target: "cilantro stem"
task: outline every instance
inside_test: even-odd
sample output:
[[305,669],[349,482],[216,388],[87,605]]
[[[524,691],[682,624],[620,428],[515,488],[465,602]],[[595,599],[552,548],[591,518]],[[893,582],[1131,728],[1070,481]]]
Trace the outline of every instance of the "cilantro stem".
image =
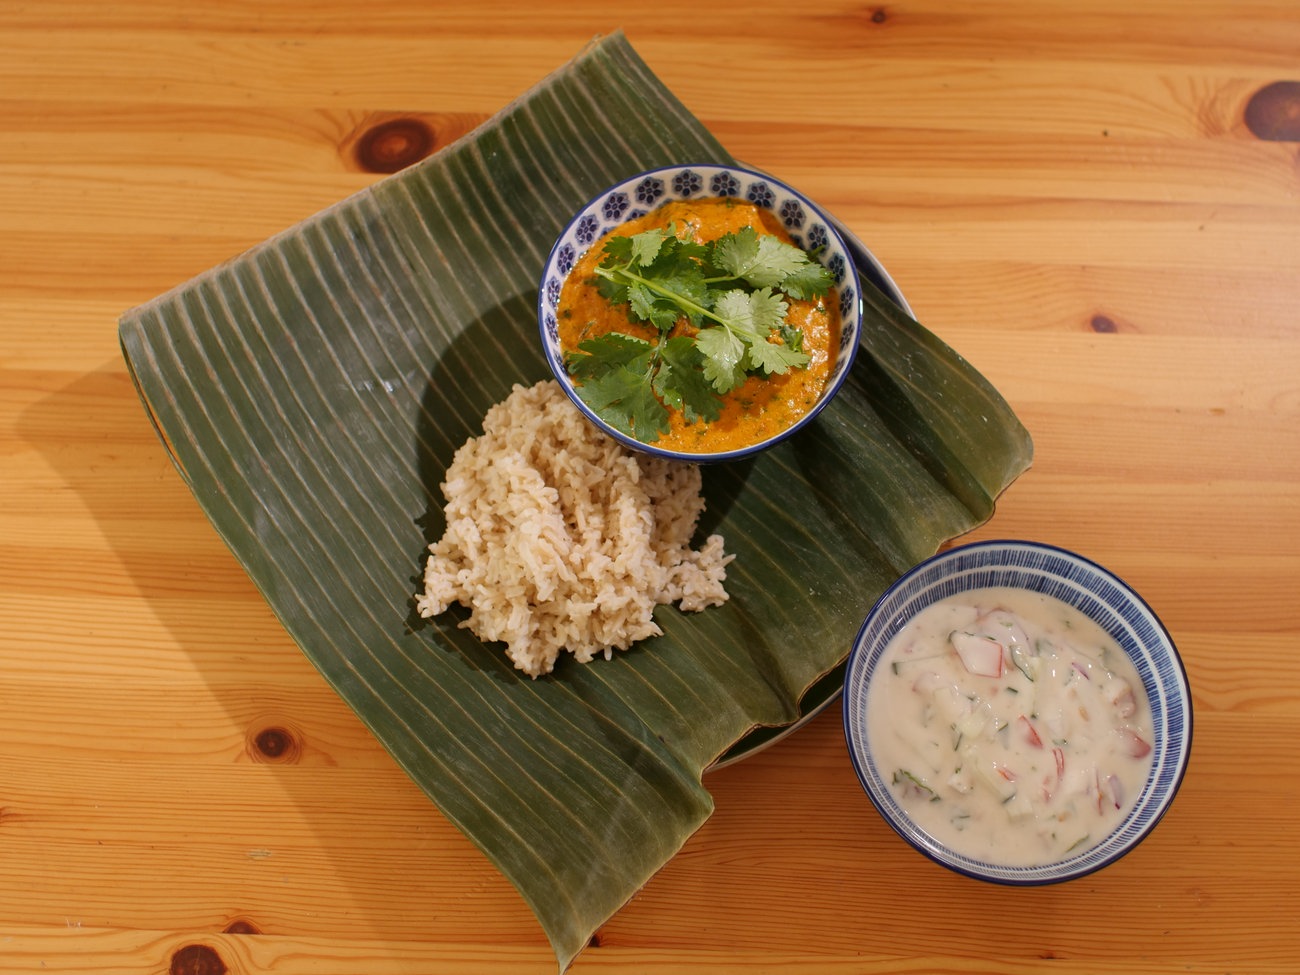
[[[756,333],[737,325],[734,321],[717,314],[711,310],[661,285],[650,279],[629,270],[630,264],[617,268],[596,267],[594,272],[617,284],[622,284],[628,281],[642,285],[659,296],[667,298],[688,312],[693,312],[710,319],[731,330],[752,335]],[[734,280],[732,277],[714,280]],[[619,280],[620,274],[627,280]]]

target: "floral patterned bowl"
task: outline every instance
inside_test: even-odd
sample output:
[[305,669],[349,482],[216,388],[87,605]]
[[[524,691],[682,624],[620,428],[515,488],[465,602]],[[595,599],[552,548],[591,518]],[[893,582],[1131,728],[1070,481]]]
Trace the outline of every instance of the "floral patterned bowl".
[[[697,462],[734,461],[775,445],[807,426],[834,396],[847,377],[855,357],[862,326],[862,303],[854,258],[832,219],[803,194],[765,173],[735,165],[702,164],[669,166],[636,174],[602,191],[577,212],[553,245],[541,277],[538,302],[539,327],[545,355],[551,369],[577,408],[602,430],[629,447],[658,456]],[[579,397],[565,364],[556,311],[564,281],[587,250],[610,231],[671,201],[711,197],[732,198],[749,202],[776,215],[796,245],[808,251],[831,272],[839,300],[841,335],[834,368],[816,405],[797,422],[765,440],[736,450],[708,453],[685,453],[639,441],[608,424]]]

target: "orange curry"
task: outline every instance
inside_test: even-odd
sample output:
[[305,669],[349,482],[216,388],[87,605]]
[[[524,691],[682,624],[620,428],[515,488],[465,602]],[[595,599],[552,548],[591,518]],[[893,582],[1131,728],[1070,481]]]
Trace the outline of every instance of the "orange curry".
[[[803,349],[810,357],[809,365],[780,374],[748,376],[741,385],[722,396],[722,412],[717,421],[688,423],[680,411],[670,410],[671,431],[654,441],[654,446],[681,452],[718,453],[737,449],[768,439],[793,425],[817,404],[833,367],[840,334],[839,302],[833,289],[825,297],[812,300],[788,300],[787,324],[803,331]],[[723,198],[669,202],[645,216],[626,222],[595,243],[577,263],[563,285],[557,309],[561,342],[566,353],[576,351],[580,342],[615,330],[653,341],[658,333],[651,324],[630,321],[624,309],[610,305],[598,290],[594,270],[604,256],[604,244],[611,235],[631,236],[649,229],[675,227],[677,235],[706,243],[750,225],[760,234],[773,234],[788,244],[793,242],[778,219],[771,212],[744,201]],[[675,328],[690,329],[684,319]]]

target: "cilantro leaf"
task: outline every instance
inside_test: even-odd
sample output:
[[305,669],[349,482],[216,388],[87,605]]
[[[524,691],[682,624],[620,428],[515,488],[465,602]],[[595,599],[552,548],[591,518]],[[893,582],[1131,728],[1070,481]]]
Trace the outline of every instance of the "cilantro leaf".
[[710,254],[710,262],[718,270],[738,279],[742,279],[757,259],[759,246],[757,233],[752,227],[746,226],[740,230],[724,235],[713,242]]
[[714,309],[717,319],[730,329],[749,339],[765,340],[773,329],[778,329],[784,325],[789,306],[782,296],[767,288],[750,293],[736,289],[723,294],[717,301]]
[[804,272],[808,265],[814,264],[803,250],[772,235],[758,235],[752,227],[745,227],[740,230],[723,236],[714,242],[711,259],[715,267],[756,288],[783,286],[785,281],[792,276]]
[[709,384],[701,368],[702,356],[694,340],[687,336],[677,336],[667,341],[661,349],[661,365],[654,384],[656,391],[667,405],[682,412],[688,423],[701,419],[711,422],[720,417],[722,406],[721,399]]
[[799,352],[803,352],[804,334],[799,328],[784,324],[778,330],[781,341],[788,347],[794,351]]
[[610,369],[622,366],[629,367],[639,359],[645,357],[647,364],[654,345],[648,341],[620,332],[610,332],[596,338],[585,340],[579,344],[579,352],[570,352],[566,357],[566,365],[571,375],[580,380],[591,379]]
[[[787,372],[791,368],[806,365],[811,357],[792,348],[783,340],[779,345],[769,341],[772,332],[784,329],[788,303],[768,287],[749,294],[737,289],[724,294],[715,305],[715,312],[727,321],[717,329],[710,329],[700,333],[697,342],[704,338],[707,332],[725,331],[733,341],[724,342],[721,337],[711,337],[700,346],[706,358],[705,373],[719,390],[724,392],[740,383],[746,371],[761,370],[766,374]],[[735,358],[737,349],[741,350],[739,360]]]
[[602,297],[613,306],[626,305],[630,299],[628,287],[626,283],[607,277],[598,273],[596,284],[597,288]]
[[632,236],[612,236],[606,241],[603,251],[602,265],[611,265],[632,262],[634,245]]
[[619,369],[578,388],[579,395],[606,422],[627,435],[645,442],[652,442],[670,431],[669,411],[655,395],[648,374],[638,374],[625,369]]
[[784,343],[778,343],[767,341],[756,341],[749,346],[746,364],[748,368],[760,369],[766,374],[784,374],[792,368],[800,368],[807,365],[811,358],[805,353],[794,350]]
[[696,345],[704,358],[702,370],[704,376],[718,393],[726,393],[743,383],[745,372],[743,366],[746,357],[747,345],[734,331],[722,326],[714,326],[700,331],[695,338]]
[[568,371],[578,380],[577,393],[596,415],[620,432],[647,442],[654,441],[669,430],[668,410],[654,394],[654,345],[642,339],[613,331],[577,345],[582,354],[568,355]]
[[670,330],[681,315],[680,310],[672,300],[656,293],[640,281],[627,285],[628,300],[632,319],[649,322],[662,332]]
[[635,264],[644,265],[650,265],[659,254],[668,235],[662,230],[654,228],[630,237],[631,247],[630,261]]
[[830,270],[816,261],[808,261],[801,267],[794,270],[779,283],[779,288],[795,300],[806,300],[823,296],[828,293],[834,282]]
[[716,300],[713,311],[718,321],[725,324],[728,331],[752,334],[755,329],[753,310],[749,294],[739,289],[734,289],[720,295]]

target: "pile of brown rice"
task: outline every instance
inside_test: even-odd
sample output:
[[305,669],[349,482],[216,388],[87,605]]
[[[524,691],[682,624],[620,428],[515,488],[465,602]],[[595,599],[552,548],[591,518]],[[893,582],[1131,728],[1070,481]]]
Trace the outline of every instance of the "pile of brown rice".
[[419,615],[431,618],[458,601],[471,610],[465,625],[483,641],[504,641],[515,667],[534,677],[550,672],[563,649],[583,663],[662,632],[651,616],[656,605],[677,602],[683,610],[697,611],[726,601],[723,537],[713,534],[697,552],[689,544],[704,506],[699,466],[660,459],[630,451],[600,432],[577,411],[554,380],[527,387],[520,385],[485,415],[483,435],[468,440],[456,453],[442,485],[447,526],[443,537],[432,545],[424,576],[424,592],[416,594]]

